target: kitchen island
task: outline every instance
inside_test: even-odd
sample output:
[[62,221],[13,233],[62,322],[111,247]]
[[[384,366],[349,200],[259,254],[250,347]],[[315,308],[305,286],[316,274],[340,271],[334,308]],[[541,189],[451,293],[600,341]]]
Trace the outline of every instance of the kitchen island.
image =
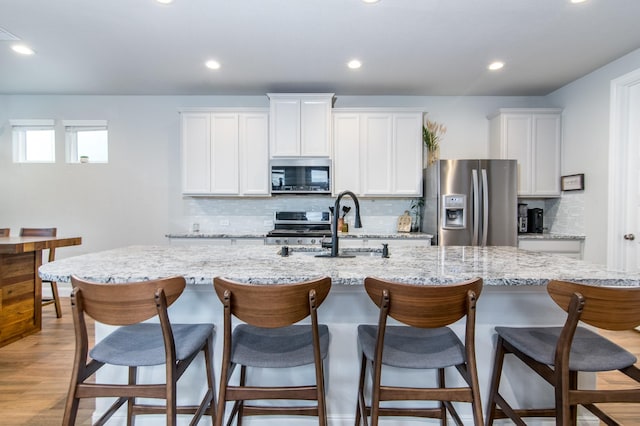
[[[478,302],[476,341],[478,367],[484,405],[489,384],[494,346],[493,328],[497,325],[523,326],[560,324],[566,315],[547,296],[545,285],[550,279],[561,279],[615,286],[640,285],[640,275],[609,271],[602,267],[573,259],[521,250],[511,247],[396,247],[390,244],[390,258],[382,258],[379,250],[353,250],[353,258],[317,258],[314,250],[292,247],[291,256],[282,257],[278,246],[239,246],[234,248],[210,246],[135,246],[68,258],[40,267],[40,277],[61,282],[68,281],[71,274],[99,282],[137,281],[172,275],[183,275],[189,284],[184,294],[171,308],[171,320],[183,322],[214,322],[220,331],[222,323],[222,308],[212,288],[213,276],[223,276],[246,283],[273,284],[297,281],[324,275],[331,276],[333,283],[331,293],[319,310],[319,319],[330,326],[331,337],[330,351],[327,363],[328,414],[331,425],[353,425],[357,384],[358,358],[356,340],[357,323],[377,323],[378,312],[362,288],[364,277],[371,276],[415,284],[454,282],[478,276],[484,279],[485,286]],[[551,404],[553,393],[545,383],[532,375],[526,390],[518,388],[503,390],[508,398]],[[195,398],[204,387],[201,374],[194,373],[184,377],[178,398]],[[279,371],[264,375],[267,380],[289,381],[293,384],[302,377],[313,377],[313,370],[301,367],[293,373],[285,374]],[[248,425],[318,424],[314,419],[274,419],[247,420]],[[526,370],[507,359],[504,375],[505,380],[517,379],[521,383]],[[407,383],[433,378],[399,372],[387,379]],[[471,424],[470,408],[462,404],[460,408],[465,424]],[[143,373],[143,380],[162,375],[162,368]],[[102,338],[111,328],[96,325],[96,339]],[[392,419],[380,424],[416,424],[409,420]],[[216,369],[219,370],[221,341],[216,341]],[[126,373],[109,369],[105,374],[126,378]],[[590,386],[595,383],[593,376],[585,376],[580,379]],[[137,424],[154,424],[142,416]],[[456,383],[458,379],[456,374],[451,374],[450,382]],[[463,327],[456,323],[454,330],[461,333]],[[590,418],[581,413],[581,419],[588,423]],[[106,404],[97,404],[97,411],[104,409]]]

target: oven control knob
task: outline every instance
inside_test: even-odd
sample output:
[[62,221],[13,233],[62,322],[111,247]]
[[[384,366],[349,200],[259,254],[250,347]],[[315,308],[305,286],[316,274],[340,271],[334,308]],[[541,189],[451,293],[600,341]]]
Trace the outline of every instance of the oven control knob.
[[275,242],[275,244],[280,244],[280,239],[276,239]]
[[315,239],[311,239],[310,243],[311,241],[311,244],[315,244],[316,242],[316,240]]
[[289,242],[289,240],[288,239],[284,239],[283,242],[284,244],[288,244]]
[[298,239],[297,242],[299,244],[303,244],[303,240],[302,239]]

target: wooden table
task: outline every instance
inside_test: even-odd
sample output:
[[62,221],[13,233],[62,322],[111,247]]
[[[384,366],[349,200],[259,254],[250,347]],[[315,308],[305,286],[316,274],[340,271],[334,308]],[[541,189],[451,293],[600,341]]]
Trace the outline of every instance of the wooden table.
[[42,302],[42,283],[37,270],[42,264],[42,251],[46,249],[77,245],[81,244],[81,237],[0,237],[0,348],[25,336],[41,330]]

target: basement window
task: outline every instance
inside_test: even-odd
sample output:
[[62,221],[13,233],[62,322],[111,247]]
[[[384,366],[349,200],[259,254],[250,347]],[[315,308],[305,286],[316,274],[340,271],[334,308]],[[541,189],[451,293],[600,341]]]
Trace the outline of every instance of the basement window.
[[106,120],[64,120],[63,124],[65,128],[66,154],[66,159],[68,163],[108,163],[108,129]]
[[13,144],[13,161],[16,163],[55,163],[55,135],[54,120],[46,120],[11,120]]

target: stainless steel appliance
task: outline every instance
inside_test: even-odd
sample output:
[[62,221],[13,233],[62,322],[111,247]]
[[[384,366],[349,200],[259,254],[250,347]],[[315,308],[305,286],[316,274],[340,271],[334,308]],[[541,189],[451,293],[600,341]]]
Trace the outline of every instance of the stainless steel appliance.
[[518,233],[528,233],[528,211],[527,204],[519,203],[518,206]]
[[323,238],[331,238],[332,233],[331,228],[331,220],[329,211],[317,212],[293,211],[275,211],[274,229],[267,234],[266,240],[266,244],[275,245],[320,245]]
[[434,244],[451,246],[456,245],[482,246],[491,245],[517,246],[517,164],[516,160],[440,160],[425,169],[425,198],[422,231],[434,235]]
[[331,193],[331,160],[326,158],[296,159],[275,159],[271,161],[271,194],[286,193],[290,194],[319,193]]

